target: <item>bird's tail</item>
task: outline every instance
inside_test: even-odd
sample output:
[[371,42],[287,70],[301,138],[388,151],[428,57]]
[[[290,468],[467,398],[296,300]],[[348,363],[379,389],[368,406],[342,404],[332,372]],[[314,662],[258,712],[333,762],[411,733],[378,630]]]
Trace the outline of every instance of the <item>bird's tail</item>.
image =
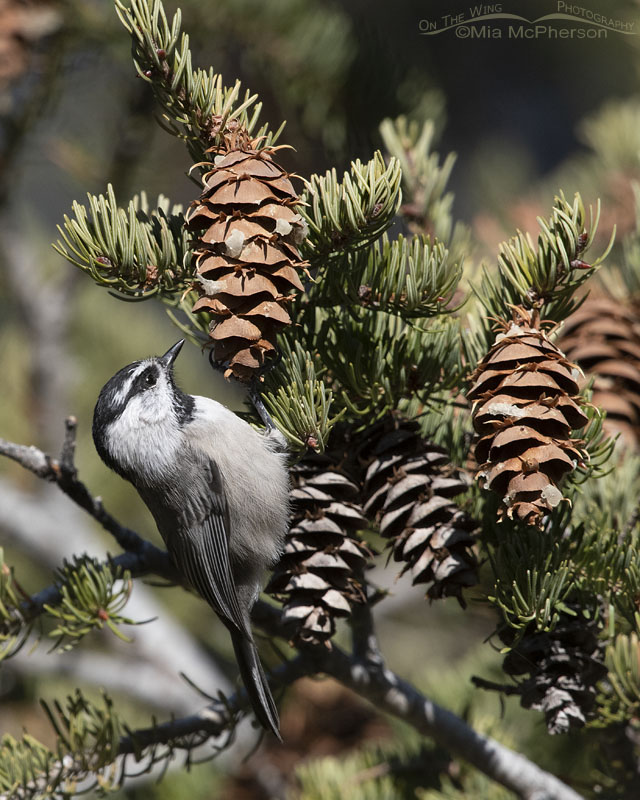
[[253,640],[238,631],[232,631],[231,635],[235,653],[241,676],[255,714],[261,724],[265,729],[270,730],[281,741],[278,712],[272,695]]

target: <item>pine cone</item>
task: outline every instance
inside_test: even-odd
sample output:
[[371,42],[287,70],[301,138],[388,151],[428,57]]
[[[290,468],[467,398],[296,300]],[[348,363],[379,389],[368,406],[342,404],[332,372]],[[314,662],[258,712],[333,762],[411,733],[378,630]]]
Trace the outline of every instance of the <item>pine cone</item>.
[[204,176],[204,191],[187,215],[189,230],[207,229],[198,237],[194,250],[200,296],[193,307],[194,312],[203,311],[211,316],[210,330],[215,361],[226,366],[225,376],[233,375],[243,381],[249,381],[275,353],[277,332],[291,323],[288,308],[294,291],[304,291],[299,275],[308,265],[300,259],[298,248],[307,233],[306,224],[296,210],[299,199],[287,174],[273,159],[274,147],[257,148],[258,142],[250,138],[244,129],[234,129],[234,120],[225,127],[222,146],[212,149],[216,154],[213,168]]
[[604,427],[612,435],[619,433],[628,444],[636,446],[640,443],[640,319],[633,309],[608,298],[589,299],[566,321],[560,343],[568,358],[577,362],[588,376],[595,375],[592,402],[607,411]]
[[[474,401],[472,412],[475,431],[481,436],[475,447],[476,459],[481,466],[476,476],[484,485],[502,497],[508,517],[540,527],[544,516],[561,502],[563,495],[558,487],[563,477],[584,459],[580,441],[570,439],[570,430],[582,428],[588,420],[580,407],[581,399],[577,396],[579,371],[548,338],[535,314],[516,308],[513,323],[500,322],[502,331],[472,376],[473,386],[467,396]],[[506,511],[501,507],[500,516]]]
[[[596,698],[596,684],[606,676],[607,670],[604,664],[596,626],[593,620],[583,616],[579,608],[575,607],[578,616],[563,614],[556,628],[548,633],[532,631],[524,634],[523,638],[504,659],[503,670],[511,676],[528,676],[519,684],[517,692],[520,696],[522,707],[544,712],[549,734],[567,733],[569,729],[584,726],[594,706]],[[516,633],[511,629],[501,637],[506,644],[512,644]]]
[[[389,540],[395,561],[405,562],[401,573],[410,572],[413,584],[430,584],[426,594],[431,599],[454,595],[464,607],[461,589],[477,584],[477,561],[472,549],[475,524],[451,499],[465,490],[467,486],[460,473],[449,466],[446,451],[422,439],[416,422],[395,422],[388,418],[377,431],[364,484],[364,511],[369,517],[378,519],[381,535]],[[372,431],[366,435],[369,439],[376,434]]]
[[275,569],[267,590],[283,603],[284,620],[291,628],[293,641],[303,644],[328,644],[335,631],[336,618],[350,616],[352,604],[366,600],[359,578],[370,553],[355,533],[368,525],[360,507],[353,501],[359,492],[357,486],[333,468],[332,458],[312,453],[291,469],[293,485],[290,495],[292,503],[292,519],[283,557]]

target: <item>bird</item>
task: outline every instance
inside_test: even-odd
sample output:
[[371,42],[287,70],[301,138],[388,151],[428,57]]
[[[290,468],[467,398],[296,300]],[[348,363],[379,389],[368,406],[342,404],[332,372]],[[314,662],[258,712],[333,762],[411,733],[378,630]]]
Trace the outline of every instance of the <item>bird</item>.
[[261,433],[219,402],[206,397],[188,395],[177,386],[174,377],[174,363],[185,341],[175,343],[164,355],[136,361],[120,369],[101,389],[94,411],[92,430],[95,447],[104,463],[135,487],[154,519],[180,577],[210,605],[229,631],[241,677],[257,720],[280,740],[278,711],[261,664],[250,625],[250,611],[260,593],[264,571],[275,564],[283,551],[289,516],[289,481],[285,439],[269,418],[261,402],[256,406],[266,425]]

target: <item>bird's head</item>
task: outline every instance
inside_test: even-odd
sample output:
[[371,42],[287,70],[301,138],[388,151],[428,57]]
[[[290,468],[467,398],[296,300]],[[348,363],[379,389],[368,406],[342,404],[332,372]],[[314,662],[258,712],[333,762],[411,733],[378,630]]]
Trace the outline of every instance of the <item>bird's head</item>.
[[174,447],[181,429],[192,417],[194,403],[192,397],[183,393],[174,382],[173,365],[185,341],[181,339],[163,355],[134,362],[119,370],[104,386],[100,392],[94,412],[92,433],[97,451],[108,466],[131,479],[131,472],[152,466],[146,463],[168,456],[164,451]]

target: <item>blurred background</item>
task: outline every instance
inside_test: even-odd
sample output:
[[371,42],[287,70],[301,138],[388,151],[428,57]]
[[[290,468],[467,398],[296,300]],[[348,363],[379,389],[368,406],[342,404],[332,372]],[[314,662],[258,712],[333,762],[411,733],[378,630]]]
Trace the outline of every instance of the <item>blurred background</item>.
[[[440,20],[444,13],[470,12],[466,1],[276,0],[182,0],[183,29],[190,33],[195,64],[219,70],[228,85],[237,78],[263,100],[263,117],[274,127],[286,119],[284,165],[304,177],[334,167],[341,173],[355,157],[367,160],[382,146],[379,123],[399,115],[434,121],[440,159],[458,153],[447,189],[454,193],[453,216],[472,230],[465,260],[470,280],[482,261],[495,261],[498,243],[519,228],[536,233],[536,216],[548,214],[555,192],[580,190],[586,203],[602,199],[601,238],[606,241],[615,222],[620,242],[637,227],[632,181],[640,177],[640,15],[636,1],[586,0],[579,6],[633,24],[638,35],[614,33],[600,39],[461,39],[453,32],[421,36],[420,20]],[[77,462],[81,477],[121,522],[158,542],[154,525],[134,490],[100,464],[90,439],[91,411],[101,385],[122,365],[164,351],[180,336],[158,303],[126,304],[98,288],[50,248],[70,204],[113,184],[120,205],[142,190],[153,204],[160,193],[185,206],[199,195],[185,148],[157,125],[151,92],[132,68],[129,40],[109,0],[0,0],[0,436],[56,453],[62,441],[65,415],[77,415],[79,431]],[[159,619],[131,630],[133,645],[92,634],[75,653],[47,656],[47,641],[7,662],[0,673],[0,730],[19,735],[23,728],[47,742],[52,738],[36,699],[61,697],[75,686],[106,688],[118,701],[132,727],[194,710],[206,702],[178,676],[182,670],[205,691],[231,690],[235,677],[227,634],[200,601],[178,588],[164,589],[137,585],[127,612],[134,620]],[[379,718],[370,707],[330,681],[298,683],[282,702],[283,748],[265,742],[252,754],[257,734],[246,725],[235,748],[220,759],[189,771],[171,770],[160,785],[143,776],[118,798],[211,798],[340,797],[345,774],[350,774],[350,797],[358,797],[363,763],[348,762],[354,752],[368,752],[372,764],[393,770],[397,752],[405,753],[406,797],[456,796],[457,764],[450,767],[450,784],[428,781],[448,760],[399,723]],[[471,688],[470,675],[498,670],[500,655],[482,642],[494,629],[490,612],[478,598],[464,613],[453,598],[428,606],[419,589],[388,577],[382,560],[373,579],[392,593],[376,610],[382,645],[392,668],[478,727],[558,773],[581,768],[569,736],[548,742],[542,720]],[[63,497],[6,460],[0,462],[0,543],[27,593],[48,585],[61,559],[82,551],[101,556],[115,545]],[[177,372],[183,388],[239,406],[242,397],[210,370],[206,357],[191,347],[182,354]],[[519,0],[500,9],[532,19],[558,10],[552,0]],[[475,797],[509,797],[479,777]],[[277,664],[278,654],[264,644],[265,661]]]

